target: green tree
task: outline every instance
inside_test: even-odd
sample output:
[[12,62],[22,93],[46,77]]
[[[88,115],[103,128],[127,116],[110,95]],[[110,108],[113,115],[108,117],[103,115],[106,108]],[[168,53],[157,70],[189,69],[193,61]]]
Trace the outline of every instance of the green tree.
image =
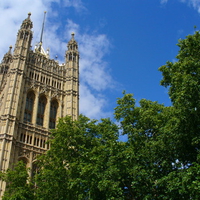
[[118,99],[118,105],[115,110],[115,118],[120,121],[123,134],[128,134],[128,146],[126,150],[129,154],[130,158],[128,168],[131,185],[130,189],[135,199],[198,199],[200,189],[198,182],[200,177],[198,172],[199,168],[200,114],[200,36],[199,32],[194,33],[196,34],[187,36],[185,40],[180,40],[178,44],[180,48],[176,62],[167,62],[167,64],[158,69],[163,73],[163,77],[161,84],[169,89],[169,95],[172,101],[172,106],[168,107],[144,99],[140,101],[139,107],[135,106],[135,101],[131,94],[124,94],[123,98]]
[[[2,199],[3,200],[25,200],[29,199],[30,200],[34,199],[32,185],[31,185],[25,164],[21,161],[17,163],[13,170],[8,169],[6,173],[0,173],[0,178],[5,181],[6,181],[7,185],[6,190]],[[28,181],[29,179],[29,182],[26,181]]]
[[120,171],[120,167],[123,162],[123,155],[122,153],[125,146],[123,142],[118,141],[118,126],[108,119],[102,119],[99,123],[95,120],[91,120],[81,115],[77,121],[72,121],[70,117],[66,117],[60,120],[56,130],[52,134],[52,139],[50,142],[51,149],[46,154],[42,156],[39,163],[40,171],[36,176],[36,182],[37,186],[36,195],[38,199],[60,199],[105,199],[107,200],[112,199],[123,199],[123,192],[124,186]]
[[169,176],[163,178],[167,184],[168,192],[171,194],[181,195],[182,199],[198,199],[200,189],[199,186],[198,181],[200,177],[198,172],[199,170],[199,161],[200,139],[200,34],[197,30],[193,35],[189,35],[183,40],[179,40],[178,45],[180,49],[177,57],[177,62],[167,62],[167,64],[159,68],[163,75],[163,78],[161,84],[169,89],[169,95],[171,99],[174,110],[174,117],[177,119],[175,124],[170,131],[174,136],[175,146],[174,150],[177,158],[176,162],[180,165],[176,172],[169,173]]
[[[57,127],[52,133],[50,141],[50,150],[38,159],[38,172],[35,176],[34,198],[40,200],[45,200],[49,199],[60,200],[72,199],[79,200],[110,200],[114,199],[121,200],[148,200],[199,199],[200,193],[200,156],[199,152],[200,142],[200,33],[195,31],[195,34],[187,36],[185,40],[180,40],[178,44],[180,48],[176,62],[167,62],[167,64],[159,68],[163,75],[161,84],[169,89],[169,95],[172,101],[172,106],[167,107],[157,102],[153,102],[149,100],[142,99],[137,106],[132,94],[124,94],[123,97],[118,99],[114,115],[120,126],[108,119],[103,119],[99,122],[88,118],[81,115],[77,121],[72,121],[70,117],[66,117],[60,120]],[[18,168],[0,176],[9,183],[8,188],[3,199],[22,199],[29,194],[31,199],[33,194],[29,184],[26,181],[28,176],[24,166],[20,163]],[[119,133],[127,136],[127,141],[123,142],[119,141]]]
[[176,130],[178,144],[177,142],[177,154],[179,154],[179,160],[185,163],[184,165],[195,161],[199,150],[200,144],[200,137],[199,139],[200,128],[199,123],[200,125],[200,34],[197,30],[194,35],[190,35],[186,37],[186,39],[179,41],[178,45],[180,49],[178,54],[176,62],[167,62],[167,64],[159,68],[163,75],[163,78],[161,82],[162,85],[169,88],[169,95],[176,110],[176,117],[180,120]]
[[129,183],[128,189],[133,199],[159,199],[158,194],[164,193],[163,186],[157,184],[158,180],[164,176],[168,174],[169,171],[172,171],[172,163],[176,160],[174,155],[173,148],[173,138],[170,137],[169,128],[171,119],[173,121],[172,112],[172,108],[150,101],[143,99],[140,102],[140,107],[135,106],[135,100],[131,94],[125,94],[122,98],[118,99],[118,105],[115,110],[115,115],[116,119],[120,121],[123,134],[127,134],[128,136],[127,146],[125,154],[128,162],[127,167],[128,174],[127,179]]

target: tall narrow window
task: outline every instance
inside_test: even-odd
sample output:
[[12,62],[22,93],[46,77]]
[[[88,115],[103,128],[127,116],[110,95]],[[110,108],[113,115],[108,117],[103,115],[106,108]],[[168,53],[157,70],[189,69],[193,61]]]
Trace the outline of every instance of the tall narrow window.
[[56,124],[56,118],[58,106],[58,104],[56,100],[55,100],[51,102],[50,110],[50,114],[49,127],[50,129],[54,129]]
[[26,103],[24,115],[24,121],[26,121],[31,122],[32,120],[33,107],[35,96],[33,92],[30,92],[27,94]]
[[38,106],[37,119],[37,124],[43,126],[44,118],[44,114],[46,105],[46,101],[47,102],[45,97],[43,96],[39,98]]
[[39,168],[37,167],[36,162],[33,162],[32,165],[32,167],[30,171],[31,171],[31,177],[33,177],[39,172]]

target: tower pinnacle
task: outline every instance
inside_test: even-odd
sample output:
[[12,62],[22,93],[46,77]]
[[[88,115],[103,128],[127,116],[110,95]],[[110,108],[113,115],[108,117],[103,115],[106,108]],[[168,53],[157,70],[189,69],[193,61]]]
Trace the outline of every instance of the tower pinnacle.
[[28,30],[32,29],[33,25],[32,26],[32,22],[30,18],[31,14],[29,11],[28,16],[22,23],[21,28],[22,29],[28,29]]
[[28,14],[28,19],[30,19],[31,13],[30,11]]

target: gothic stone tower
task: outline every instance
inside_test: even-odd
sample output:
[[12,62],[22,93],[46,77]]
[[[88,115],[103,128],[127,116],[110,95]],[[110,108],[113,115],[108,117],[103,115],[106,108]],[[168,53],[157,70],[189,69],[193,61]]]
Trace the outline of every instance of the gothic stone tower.
[[[43,49],[41,45],[33,51],[31,48],[31,42],[33,34],[32,30],[32,22],[30,18],[31,13],[22,23],[21,27],[18,32],[14,50],[12,55],[11,49],[5,54],[0,65],[0,170],[4,171],[13,166],[17,161],[22,160],[26,163],[29,168],[33,171],[35,166],[34,163],[37,155],[44,153],[49,148],[46,143],[50,133],[50,129],[55,128],[58,118],[69,115],[74,119],[78,119],[79,109],[79,57],[78,46],[73,33],[71,39],[67,44],[68,49],[65,54],[65,64],[60,65],[57,61],[50,59],[48,55]],[[0,181],[0,199],[5,189],[5,183]]]

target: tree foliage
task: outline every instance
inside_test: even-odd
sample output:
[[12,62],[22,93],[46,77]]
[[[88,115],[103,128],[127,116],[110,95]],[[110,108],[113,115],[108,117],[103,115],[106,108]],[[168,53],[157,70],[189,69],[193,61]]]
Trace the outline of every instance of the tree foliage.
[[[103,119],[99,122],[81,115],[77,121],[72,121],[70,117],[66,117],[60,120],[56,129],[52,132],[52,136],[49,142],[51,147],[49,151],[38,159],[38,166],[39,172],[35,176],[34,198],[42,200],[50,199],[59,200],[65,199],[86,200],[113,200],[157,200],[164,199],[168,200],[179,199],[199,199],[200,193],[200,165],[199,160],[200,156],[199,152],[200,144],[200,33],[195,31],[194,35],[187,36],[186,39],[179,41],[178,45],[180,49],[175,62],[168,62],[163,66],[158,69],[164,74],[160,84],[169,89],[169,95],[172,102],[172,106],[167,107],[162,104],[144,99],[140,100],[138,107],[132,94],[128,94],[124,93],[123,97],[118,99],[114,115],[119,125],[117,125],[109,119]],[[5,200],[9,194],[11,196],[21,190],[14,190],[20,186],[13,177],[19,177],[17,171],[10,177],[11,171],[8,171],[6,180],[10,182],[8,190],[5,194]],[[22,191],[30,191],[29,183],[26,183],[27,175],[24,171],[22,182],[21,180]],[[119,133],[127,136],[127,141],[119,141]],[[22,196],[27,195],[24,192]]]
[[178,150],[179,158],[185,165],[190,163],[196,161],[197,154],[199,153],[200,142],[199,138],[200,128],[200,34],[197,30],[194,35],[190,35],[185,39],[179,41],[178,45],[180,49],[177,58],[177,62],[167,62],[167,64],[159,68],[163,75],[163,78],[161,82],[162,85],[169,88],[169,95],[172,101],[173,106],[176,111],[175,117],[180,121],[176,125],[176,130],[172,131],[177,134],[177,139],[179,142],[177,145]]
[[125,145],[121,142],[117,141],[118,137],[118,127],[108,119],[102,119],[102,121],[98,123],[94,120],[90,120],[84,116],[80,116],[78,121],[72,121],[70,117],[66,117],[60,121],[56,130],[52,133],[51,148],[40,160],[39,164],[41,167],[40,173],[36,176],[37,192],[39,199],[84,199],[121,199],[123,187],[120,175],[119,161],[123,159],[121,154]]

